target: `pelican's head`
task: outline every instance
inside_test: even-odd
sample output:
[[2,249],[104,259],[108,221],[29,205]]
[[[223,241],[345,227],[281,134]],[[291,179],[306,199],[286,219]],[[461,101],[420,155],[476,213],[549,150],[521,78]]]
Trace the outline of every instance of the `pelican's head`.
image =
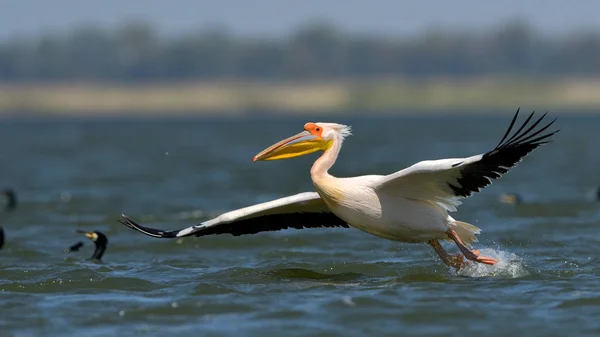
[[291,158],[308,154],[321,150],[325,151],[331,147],[336,142],[342,142],[345,137],[352,133],[349,126],[334,123],[310,122],[305,124],[304,131],[296,135],[283,140],[273,145],[262,151],[253,157],[253,161],[266,160],[275,160]]

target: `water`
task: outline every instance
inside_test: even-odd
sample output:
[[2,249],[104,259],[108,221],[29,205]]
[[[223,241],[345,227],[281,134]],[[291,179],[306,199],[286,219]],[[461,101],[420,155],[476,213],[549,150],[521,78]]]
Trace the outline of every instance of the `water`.
[[[163,336],[168,333],[185,336],[261,335],[286,336],[362,336],[366,335],[455,336],[475,335],[504,336],[513,332],[539,336],[594,335],[600,334],[600,206],[587,195],[600,183],[599,117],[561,117],[555,142],[535,151],[506,176],[466,201],[455,217],[483,228],[477,249],[502,261],[494,266],[475,265],[457,273],[443,265],[430,247],[424,244],[404,244],[383,240],[353,229],[317,229],[291,230],[238,237],[226,235],[178,240],[159,240],[142,235],[117,223],[122,212],[148,226],[171,229],[187,227],[224,211],[312,189],[308,170],[316,155],[284,161],[252,163],[251,156],[280,139],[298,132],[309,118],[226,120],[96,120],[6,121],[0,122],[0,184],[17,189],[20,208],[0,218],[8,239],[0,254],[1,336],[55,336],[76,335]],[[347,139],[333,173],[339,176],[393,172],[420,160],[477,154],[495,146],[512,116],[501,117],[376,118],[330,118],[353,125],[355,135]],[[102,264],[89,261],[94,246],[75,229],[100,230],[107,235],[110,243]],[[514,206],[498,203],[498,195],[505,192],[520,193],[525,203]],[[85,241],[81,251],[67,254],[62,250],[79,241]]]

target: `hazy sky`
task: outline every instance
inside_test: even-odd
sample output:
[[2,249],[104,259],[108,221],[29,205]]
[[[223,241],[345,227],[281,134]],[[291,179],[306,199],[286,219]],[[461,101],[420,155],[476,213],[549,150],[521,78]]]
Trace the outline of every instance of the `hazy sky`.
[[347,31],[393,35],[411,35],[433,27],[447,27],[469,29],[483,29],[499,25],[509,20],[522,19],[541,30],[552,34],[570,32],[576,29],[592,29],[600,31],[600,0],[511,0],[497,1],[475,0],[431,0],[427,1],[371,0],[217,0],[210,1],[194,0],[0,0],[0,39],[13,35],[38,33],[42,31],[62,31],[79,24],[94,24],[111,27],[130,19],[143,19],[156,25],[160,32],[170,34],[216,25],[227,27],[235,34],[257,36],[281,36],[309,21],[327,21]]

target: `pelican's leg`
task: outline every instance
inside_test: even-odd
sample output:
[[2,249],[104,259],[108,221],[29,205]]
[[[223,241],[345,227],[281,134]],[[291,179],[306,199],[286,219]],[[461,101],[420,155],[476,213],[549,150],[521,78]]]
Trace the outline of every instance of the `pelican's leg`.
[[456,244],[461,251],[467,259],[473,261],[486,264],[492,265],[500,261],[490,257],[482,256],[476,251],[469,250],[459,237],[456,232],[452,229],[447,229],[446,233]]
[[446,265],[456,268],[457,270],[461,268],[466,264],[463,258],[463,254],[452,255],[448,254],[444,248],[441,245],[438,240],[430,240],[427,244],[431,245],[436,252]]

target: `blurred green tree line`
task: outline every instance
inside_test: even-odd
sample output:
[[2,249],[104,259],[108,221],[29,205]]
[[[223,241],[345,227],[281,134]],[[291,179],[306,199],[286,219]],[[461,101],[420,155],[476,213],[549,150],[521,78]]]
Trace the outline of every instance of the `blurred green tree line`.
[[300,28],[293,34],[282,39],[240,38],[218,29],[201,31],[176,37],[161,36],[148,24],[138,22],[128,24],[113,30],[108,30],[91,27],[80,27],[63,34],[50,34],[38,37],[14,37],[0,42],[0,82],[30,82],[68,80],[109,81],[155,81],[233,79],[252,79],[269,80],[374,78],[400,76],[418,78],[432,76],[466,77],[489,74],[509,74],[527,76],[567,75],[592,76],[600,74],[600,33],[582,32],[560,37],[542,36],[523,23],[515,22],[489,32],[458,32],[432,31],[416,37],[403,39],[343,34],[332,26],[317,24]]

